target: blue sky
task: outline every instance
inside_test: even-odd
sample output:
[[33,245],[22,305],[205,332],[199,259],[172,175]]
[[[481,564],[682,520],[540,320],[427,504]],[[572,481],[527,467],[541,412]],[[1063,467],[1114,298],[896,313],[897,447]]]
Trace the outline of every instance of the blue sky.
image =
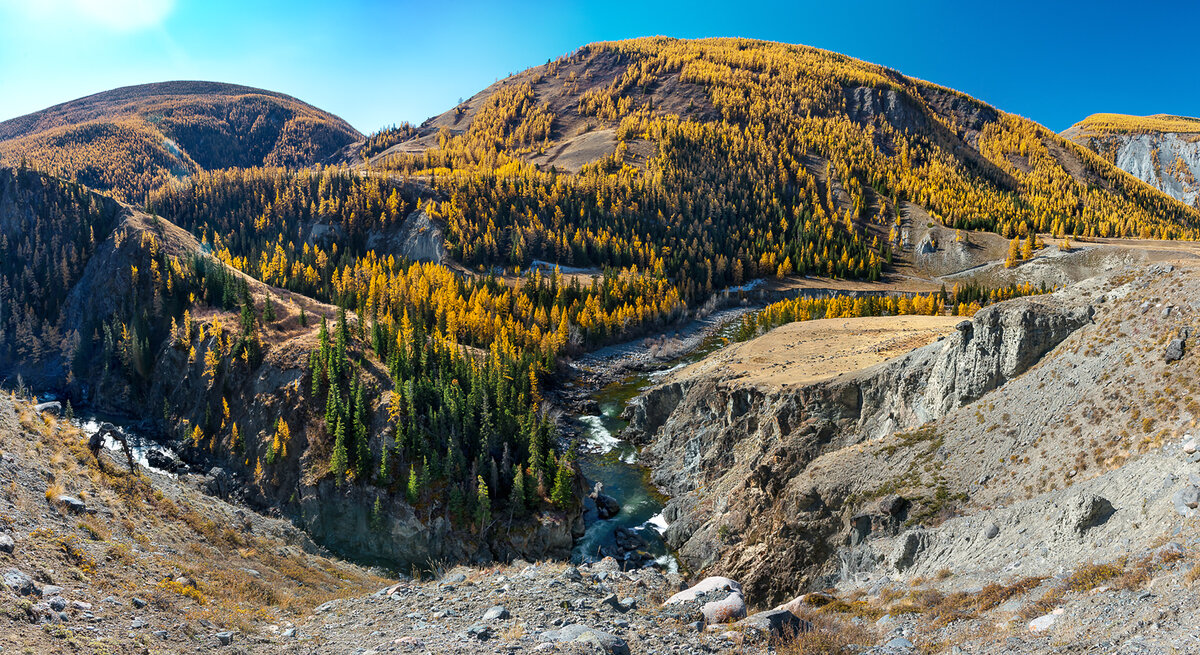
[[344,117],[364,133],[400,121],[418,122],[447,109],[500,77],[556,57],[588,42],[658,34],[681,37],[740,36],[806,44],[842,52],[963,91],[1058,130],[1093,112],[1200,114],[1200,85],[1194,80],[1196,25],[1200,24],[1200,3],[1141,2],[1134,6],[1100,1],[1067,5],[1051,1],[1010,3],[823,1],[709,3],[705,2],[494,2],[329,0],[280,2],[251,0],[0,0],[0,121],[87,94],[129,84],[176,79],[201,79],[241,83],[287,93]]

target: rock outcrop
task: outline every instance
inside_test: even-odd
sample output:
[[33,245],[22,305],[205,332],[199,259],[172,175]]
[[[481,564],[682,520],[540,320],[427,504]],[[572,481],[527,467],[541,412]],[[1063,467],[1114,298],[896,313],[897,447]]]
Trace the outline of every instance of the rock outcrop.
[[[624,436],[644,446],[641,459],[651,468],[651,480],[673,498],[663,513],[670,523],[665,538],[689,566],[726,574],[743,581],[752,595],[779,598],[834,569],[836,547],[851,540],[851,532],[869,533],[873,525],[899,524],[897,517],[866,515],[852,522],[842,501],[855,490],[826,479],[819,485],[801,478],[811,462],[823,454],[925,424],[971,402],[1023,373],[1092,317],[1092,306],[1067,304],[1051,296],[1006,302],[983,310],[947,338],[878,365],[805,386],[769,391],[718,376],[674,380],[649,390],[630,404],[626,414],[631,423]],[[725,544],[749,541],[754,547],[727,548]],[[770,547],[753,535],[763,535]]]

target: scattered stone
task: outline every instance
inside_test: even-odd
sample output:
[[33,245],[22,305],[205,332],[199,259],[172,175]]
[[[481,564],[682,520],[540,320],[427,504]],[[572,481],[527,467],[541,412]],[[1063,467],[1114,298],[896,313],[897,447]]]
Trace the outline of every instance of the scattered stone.
[[1183,356],[1185,351],[1185,339],[1177,338],[1170,341],[1164,352],[1164,358],[1166,362],[1172,362],[1180,360]]
[[56,497],[56,502],[62,507],[75,514],[84,514],[87,510],[86,503],[74,496],[63,494]]
[[60,402],[56,401],[49,401],[51,402],[46,402],[35,405],[34,410],[40,414],[48,413],[57,416],[61,414],[62,406]]
[[154,636],[162,640],[167,640],[169,637],[168,631],[164,630],[153,631]]
[[287,639],[293,639],[296,635],[296,629],[293,627],[289,627],[281,632],[281,637]]
[[1194,439],[1189,439],[1182,445],[1183,452],[1190,455],[1197,451],[1197,447],[1196,443]]
[[76,600],[71,602],[71,607],[76,610],[86,612],[92,610],[92,604],[87,602],[81,601]]
[[466,629],[465,635],[469,638],[481,641],[488,641],[492,636],[492,631],[490,627],[480,624],[476,624]]
[[454,574],[441,579],[440,584],[442,586],[446,586],[459,584],[466,581],[466,577],[464,574],[458,573],[459,574]]
[[136,608],[139,609],[143,608],[147,605],[147,601],[137,597],[133,597],[131,600],[132,605]]
[[572,624],[557,630],[548,631],[542,634],[541,638],[545,641],[553,642],[589,644],[610,655],[629,655],[630,651],[625,641],[614,635],[579,624]]
[[51,584],[48,584],[42,587],[42,596],[53,596],[62,594],[64,590],[65,591],[63,587]]
[[502,605],[496,605],[485,611],[482,617],[482,621],[491,622],[508,619],[510,615],[509,611]]
[[715,591],[735,591],[741,593],[742,589],[741,585],[732,579],[718,576],[712,576],[704,579],[694,586],[671,596],[664,604],[668,605],[696,600],[698,595]]
[[15,544],[13,537],[7,534],[0,533],[0,552],[10,554],[14,552]]
[[0,579],[8,589],[20,596],[36,595],[41,596],[41,590],[36,584],[31,577],[27,575],[15,568],[11,568],[4,572]]
[[896,637],[887,642],[884,646],[884,648],[894,651],[905,652],[913,650],[913,645],[911,641],[903,637]]
[[985,529],[983,534],[986,539],[992,539],[999,535],[999,529],[998,525],[994,523],[990,523]]
[[1062,514],[1061,521],[1064,531],[1081,536],[1088,530],[1105,522],[1115,511],[1110,502],[1104,498],[1088,492],[1074,497],[1068,503]]
[[215,635],[221,645],[226,646],[230,645],[233,640],[233,633],[228,631],[223,631],[225,632],[220,632]]
[[141,629],[145,627],[147,623],[143,619],[139,618],[134,618],[131,623],[131,629]]
[[578,569],[573,566],[568,566],[562,574],[562,577],[567,580],[573,582],[580,582],[582,579],[582,575]]
[[1047,630],[1054,625],[1058,617],[1064,612],[1060,607],[1052,612],[1036,618],[1029,622],[1029,630],[1034,633],[1038,633]]
[[782,610],[769,610],[752,615],[737,622],[736,626],[754,630],[765,636],[773,638],[790,637],[812,631],[813,627],[811,623],[800,618],[791,612]]
[[1184,516],[1191,516],[1200,504],[1200,487],[1193,485],[1187,485],[1180,489],[1174,494],[1173,499],[1174,506],[1177,512]]
[[747,608],[741,593],[731,592],[723,599],[706,603],[702,606],[701,610],[707,624],[722,624],[745,618],[747,613]]

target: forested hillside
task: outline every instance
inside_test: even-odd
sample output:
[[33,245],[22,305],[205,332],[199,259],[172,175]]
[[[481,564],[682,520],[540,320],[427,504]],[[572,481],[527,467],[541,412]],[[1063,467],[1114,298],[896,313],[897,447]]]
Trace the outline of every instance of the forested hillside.
[[[425,177],[449,199],[430,210],[448,224],[452,252],[468,264],[495,261],[526,263],[535,257],[577,265],[634,266],[678,279],[686,299],[750,278],[792,272],[875,279],[899,242],[895,227],[913,206],[949,227],[995,231],[1009,238],[1034,232],[1095,236],[1193,237],[1200,222],[1200,213],[1138,182],[1098,156],[1028,120],[999,111],[963,94],[836,54],[800,46],[732,39],[684,40],[649,38],[586,46],[574,54],[507,79],[416,131],[416,137],[388,148],[371,161],[377,168]],[[612,147],[573,175],[541,163],[548,153],[571,151],[582,134],[612,130]]]
[[243,86],[205,82],[170,82],[121,88],[83,98],[0,123],[0,157],[11,167],[23,162],[57,176],[74,179],[128,201],[141,202],[148,192],[166,180],[207,169],[258,166],[305,166],[326,160],[362,136],[343,120],[283,94]]

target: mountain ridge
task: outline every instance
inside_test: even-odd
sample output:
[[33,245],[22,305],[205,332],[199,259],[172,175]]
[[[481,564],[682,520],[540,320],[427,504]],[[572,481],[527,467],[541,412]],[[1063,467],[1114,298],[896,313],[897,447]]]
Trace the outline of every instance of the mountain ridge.
[[325,162],[362,135],[344,120],[286,94],[241,85],[201,81],[172,81],[122,87],[79,98],[0,123],[0,153],[11,165],[20,159],[58,176],[73,178],[125,201],[141,201],[149,191],[172,177],[182,177],[199,170],[270,165],[296,167]]

